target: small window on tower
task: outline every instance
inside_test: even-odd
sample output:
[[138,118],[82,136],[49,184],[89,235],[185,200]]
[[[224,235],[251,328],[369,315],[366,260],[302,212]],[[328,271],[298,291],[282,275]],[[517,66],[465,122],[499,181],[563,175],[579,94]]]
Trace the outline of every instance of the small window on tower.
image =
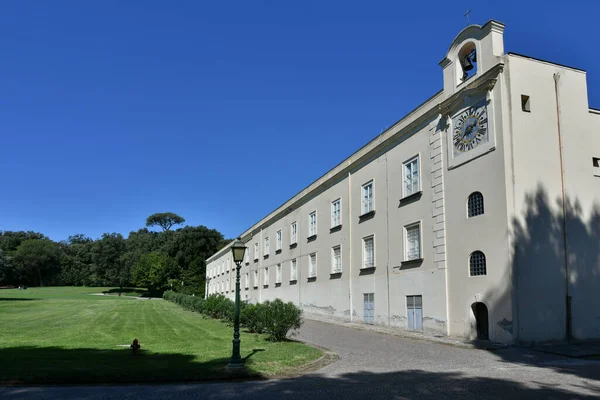
[[467,80],[477,73],[477,59],[476,48],[475,43],[469,42],[463,46],[458,56],[462,72],[461,83]]
[[530,105],[530,96],[525,95],[521,95],[521,99],[522,109],[524,112],[531,112]]
[[596,176],[600,177],[600,158],[593,157],[592,159],[593,163],[593,172],[594,176]]

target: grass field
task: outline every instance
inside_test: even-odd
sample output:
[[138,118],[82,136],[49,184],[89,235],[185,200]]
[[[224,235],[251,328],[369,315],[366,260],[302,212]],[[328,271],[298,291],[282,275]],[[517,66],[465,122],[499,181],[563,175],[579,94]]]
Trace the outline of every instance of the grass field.
[[[191,381],[230,378],[225,369],[231,350],[232,328],[218,321],[204,318],[197,314],[184,310],[172,303],[157,299],[141,300],[120,296],[91,296],[111,288],[52,288],[6,289],[0,290],[0,383],[86,383]],[[321,351],[297,342],[274,343],[267,340],[265,336],[242,332],[242,357],[246,357],[247,370],[254,376],[271,376],[286,373],[319,357]],[[130,344],[136,337],[142,346],[142,353],[134,357],[128,348],[121,346]]]

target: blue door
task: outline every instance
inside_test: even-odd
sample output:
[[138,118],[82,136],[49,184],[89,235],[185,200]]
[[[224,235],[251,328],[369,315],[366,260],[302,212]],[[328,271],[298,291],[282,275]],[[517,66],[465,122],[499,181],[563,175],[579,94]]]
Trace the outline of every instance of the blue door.
[[364,304],[363,319],[364,323],[369,324],[373,324],[374,322],[374,293],[365,293],[364,296]]
[[408,324],[407,328],[410,330],[422,330],[422,321],[423,317],[422,312],[422,296],[407,296],[407,318]]

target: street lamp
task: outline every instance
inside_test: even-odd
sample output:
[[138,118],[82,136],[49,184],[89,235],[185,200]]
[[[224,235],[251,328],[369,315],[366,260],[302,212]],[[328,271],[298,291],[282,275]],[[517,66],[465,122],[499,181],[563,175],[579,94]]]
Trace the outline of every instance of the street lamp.
[[244,242],[243,243],[239,237],[231,246],[234,262],[236,265],[236,275],[235,298],[234,330],[232,355],[227,369],[239,369],[244,367],[244,362],[241,357],[240,352],[239,314],[240,314],[239,306],[240,300],[240,271],[246,249]]

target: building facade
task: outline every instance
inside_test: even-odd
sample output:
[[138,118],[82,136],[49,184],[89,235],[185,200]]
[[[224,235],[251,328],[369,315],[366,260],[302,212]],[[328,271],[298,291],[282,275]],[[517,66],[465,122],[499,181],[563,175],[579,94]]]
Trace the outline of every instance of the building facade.
[[[241,271],[241,300],[260,302],[277,298],[299,304],[306,316],[340,322],[360,322],[434,334],[486,339],[504,343],[600,338],[600,136],[600,110],[589,109],[585,71],[503,51],[503,24],[492,20],[484,25],[470,25],[457,35],[441,63],[445,85],[442,90],[239,236],[249,247]],[[207,294],[221,293],[234,298],[235,269],[228,246],[207,260]]]

